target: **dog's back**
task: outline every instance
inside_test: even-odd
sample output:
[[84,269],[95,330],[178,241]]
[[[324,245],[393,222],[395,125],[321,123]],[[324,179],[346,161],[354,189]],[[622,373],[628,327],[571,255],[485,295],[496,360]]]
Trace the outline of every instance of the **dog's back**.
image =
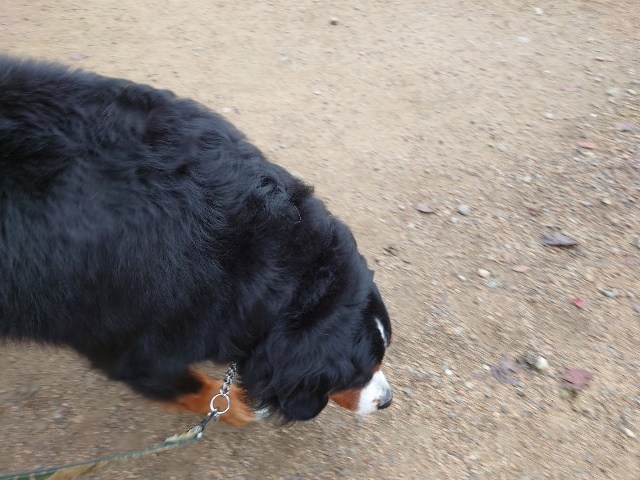
[[[225,260],[239,264],[235,251],[246,241],[246,229],[252,222],[251,202],[274,211],[273,220],[288,207],[292,190],[306,196],[308,190],[283,170],[265,160],[243,135],[221,117],[192,101],[177,98],[172,93],[126,81],[70,70],[62,66],[0,57],[0,335],[17,338],[27,337],[58,343],[63,342],[82,350],[110,349],[108,339],[134,337],[150,319],[159,323],[182,318],[186,324],[201,315],[216,319],[232,297],[233,281],[220,275]],[[278,235],[278,221],[271,221],[265,235]],[[280,224],[293,224],[288,217]],[[278,187],[286,184],[288,193]]]

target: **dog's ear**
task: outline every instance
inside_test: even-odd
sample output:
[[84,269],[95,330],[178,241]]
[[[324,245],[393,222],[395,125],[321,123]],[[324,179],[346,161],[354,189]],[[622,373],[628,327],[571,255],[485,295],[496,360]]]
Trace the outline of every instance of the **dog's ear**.
[[[285,177],[278,179],[274,177],[268,176],[262,176],[255,190],[256,200],[263,205],[267,213],[276,217],[283,216],[295,224],[299,223],[303,220],[297,203],[312,193],[312,189],[298,181],[292,181]],[[274,170],[274,174],[279,173]]]
[[330,386],[334,384],[333,379],[340,376],[339,372],[335,371],[338,367],[330,359],[330,355],[337,356],[329,345],[317,346],[318,338],[313,339],[304,334],[286,334],[271,331],[267,338],[254,348],[252,354],[240,363],[239,372],[243,386],[256,409],[266,408],[275,414],[280,414],[284,421],[309,420],[318,415],[328,403]]
[[315,417],[324,409],[328,402],[328,392],[313,392],[307,391],[302,387],[293,392],[279,399],[280,405],[280,411],[287,420],[298,420],[300,421],[309,420]]

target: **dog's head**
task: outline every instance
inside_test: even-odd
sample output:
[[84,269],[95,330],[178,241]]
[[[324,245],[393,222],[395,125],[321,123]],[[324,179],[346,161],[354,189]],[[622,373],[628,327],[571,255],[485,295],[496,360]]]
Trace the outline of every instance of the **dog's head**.
[[[358,342],[360,347],[364,349],[364,358],[370,358],[372,354],[377,361],[372,370],[368,370],[370,363],[366,362],[361,365],[361,373],[348,381],[348,385],[333,390],[329,397],[339,405],[360,415],[364,415],[380,409],[384,409],[390,406],[392,401],[392,391],[381,368],[385,351],[389,344],[391,335],[391,328],[388,314],[375,284],[368,300],[368,306],[363,315],[367,333],[366,338]],[[375,323],[379,336],[370,328],[371,318]]]
[[309,420],[319,414],[331,399],[343,407],[362,415],[387,407],[391,404],[392,393],[381,367],[383,358],[391,336],[391,329],[388,315],[374,283],[365,301],[358,305],[342,305],[315,322],[311,327],[290,331],[286,328],[276,327],[240,367],[243,386],[258,409],[265,408],[271,413],[279,414],[286,420]]
[[392,399],[391,389],[380,367],[391,337],[391,327],[388,313],[364,259],[357,251],[354,238],[346,227],[336,220],[331,218],[332,239],[321,254],[312,261],[298,259],[305,267],[300,275],[295,298],[248,357],[239,364],[243,387],[257,408],[264,408],[286,420],[308,420],[319,414],[330,400],[361,415],[389,407]]

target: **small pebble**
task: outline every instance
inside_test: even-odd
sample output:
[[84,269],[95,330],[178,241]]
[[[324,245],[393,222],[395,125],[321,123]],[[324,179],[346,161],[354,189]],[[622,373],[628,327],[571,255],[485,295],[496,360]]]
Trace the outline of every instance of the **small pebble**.
[[457,209],[458,213],[464,216],[468,216],[470,214],[471,210],[470,206],[464,204],[460,204]]
[[602,288],[601,293],[608,298],[610,298],[612,299],[617,297],[618,296],[618,292],[616,290],[610,289],[603,289]]
[[498,281],[494,280],[489,280],[491,281],[487,282],[487,287],[491,288],[492,289],[496,289],[501,287],[501,285]]
[[474,388],[474,384],[471,382],[468,381],[464,382],[465,389],[466,387],[468,390],[472,390]]
[[479,276],[486,279],[487,278],[491,277],[491,272],[485,269],[480,268],[477,272]]
[[451,328],[451,332],[456,335],[459,336],[463,336],[465,335],[463,327],[455,326]]
[[544,12],[543,8],[538,7],[534,7],[534,11],[536,15],[543,15],[544,13]]
[[569,401],[571,401],[575,399],[576,393],[574,390],[570,390],[565,388],[561,388],[559,392],[559,396],[564,400]]
[[530,367],[535,367],[536,362],[539,356],[537,353],[531,351],[527,351],[526,353],[519,358],[519,361],[529,366]]
[[330,20],[330,24],[332,25],[336,25],[340,22],[339,21],[336,17],[332,17]]
[[633,431],[626,427],[622,427],[622,430],[623,432],[627,437],[635,439],[636,438],[636,434]]
[[608,206],[609,205],[613,204],[612,203],[610,199],[605,197],[601,199],[601,203]]
[[547,112],[544,115],[544,117],[550,120],[554,119],[555,117],[553,113]]
[[465,276],[461,275],[457,275],[457,278],[461,281],[467,281],[467,278]]
[[544,357],[540,356],[538,356],[535,362],[535,366],[537,370],[543,371],[548,369],[549,367],[549,362]]

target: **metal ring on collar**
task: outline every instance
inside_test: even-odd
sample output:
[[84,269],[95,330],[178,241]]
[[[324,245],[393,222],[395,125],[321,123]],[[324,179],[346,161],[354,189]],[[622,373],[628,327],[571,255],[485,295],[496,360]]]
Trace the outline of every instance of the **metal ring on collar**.
[[[227,412],[230,408],[230,406],[231,402],[228,394],[224,393],[218,393],[211,399],[210,404],[210,410],[211,412],[215,412],[219,415],[221,415]],[[220,397],[226,399],[226,406],[223,410],[219,410],[214,404],[215,400]]]

